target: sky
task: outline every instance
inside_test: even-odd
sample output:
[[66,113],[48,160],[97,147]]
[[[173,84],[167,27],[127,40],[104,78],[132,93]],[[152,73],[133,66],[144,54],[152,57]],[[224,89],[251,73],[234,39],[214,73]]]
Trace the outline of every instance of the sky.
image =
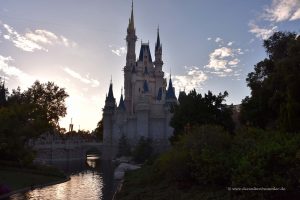
[[[72,118],[75,129],[93,130],[102,116],[102,111],[111,76],[115,97],[118,101],[124,81],[122,69],[126,63],[126,31],[131,10],[131,0],[0,0],[0,76],[6,78],[6,85],[10,91],[19,85],[23,91],[31,86],[36,79],[42,82],[52,81],[66,90],[69,96],[66,100],[67,110],[67,115],[59,121],[61,126],[67,128]],[[171,73],[177,95],[180,90],[188,91],[194,88],[199,92],[203,94],[210,90],[214,93],[228,91],[229,95],[225,102],[229,104],[239,104],[244,97],[251,94],[245,79],[249,72],[253,71],[254,65],[267,56],[263,47],[263,41],[276,31],[292,31],[300,34],[300,0],[254,0],[248,1],[238,0],[134,0],[134,13],[136,32],[138,39],[136,46],[137,56],[142,42],[149,42],[153,58],[157,29],[159,25],[163,52],[164,70],[167,79]]]

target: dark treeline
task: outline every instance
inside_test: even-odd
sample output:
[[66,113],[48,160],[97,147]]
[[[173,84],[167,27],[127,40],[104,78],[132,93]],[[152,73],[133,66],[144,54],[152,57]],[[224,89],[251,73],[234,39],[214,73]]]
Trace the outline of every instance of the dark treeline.
[[[123,188],[117,199],[132,199],[230,199],[300,199],[300,76],[300,37],[294,33],[286,32],[276,32],[263,43],[269,57],[255,65],[254,72],[249,73],[246,80],[252,95],[243,99],[239,116],[242,126],[238,129],[234,127],[232,116],[232,106],[228,106],[224,103],[227,93],[216,95],[209,92],[203,96],[194,90],[187,94],[181,93],[179,97],[179,105],[174,107],[174,114],[171,124],[174,128],[175,135],[171,139],[173,145],[171,149],[154,160],[148,160],[142,169],[136,172],[131,172],[126,175]],[[235,191],[234,188],[268,188],[272,190]]]

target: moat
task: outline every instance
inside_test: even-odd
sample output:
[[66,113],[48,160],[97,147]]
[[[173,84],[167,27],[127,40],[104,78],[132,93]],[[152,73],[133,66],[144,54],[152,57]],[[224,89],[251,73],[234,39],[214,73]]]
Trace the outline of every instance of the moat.
[[88,199],[92,200],[97,199],[108,200],[112,199],[113,193],[113,166],[111,162],[105,162],[101,160],[98,156],[88,156],[86,161],[71,161],[51,163],[55,166],[61,169],[66,173],[70,175],[70,180],[66,182],[37,189],[36,189],[23,193],[16,194],[10,197],[11,200],[19,200],[23,199],[28,200],[50,200],[54,199],[58,200],[69,199]]

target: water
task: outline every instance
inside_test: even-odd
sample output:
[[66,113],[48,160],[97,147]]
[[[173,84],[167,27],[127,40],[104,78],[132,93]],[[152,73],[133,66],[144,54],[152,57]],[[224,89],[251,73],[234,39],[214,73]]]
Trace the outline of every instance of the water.
[[51,164],[63,170],[68,174],[70,174],[70,180],[66,182],[50,186],[48,186],[23,193],[17,194],[10,197],[11,200],[66,200],[71,200],[75,199],[82,200],[88,199],[89,200],[99,199],[106,200],[111,200],[113,191],[113,166],[111,162],[106,162],[102,161],[96,156],[88,156],[86,161],[80,161],[58,162]]

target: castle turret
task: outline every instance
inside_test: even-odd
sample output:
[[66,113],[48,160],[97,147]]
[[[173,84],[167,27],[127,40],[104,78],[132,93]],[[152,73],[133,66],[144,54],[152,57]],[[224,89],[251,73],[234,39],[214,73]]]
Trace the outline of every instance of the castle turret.
[[155,47],[155,60],[154,65],[155,63],[155,69],[157,72],[161,72],[162,70],[163,63],[162,58],[162,45],[160,41],[159,30],[159,29],[158,27],[157,34],[157,39]]
[[103,111],[103,142],[105,146],[104,147],[105,150],[103,156],[104,159],[110,159],[113,155],[113,150],[112,152],[113,146],[113,126],[114,122],[113,120],[116,106],[116,102],[113,93],[113,89],[112,80],[109,87],[108,95],[106,96],[105,105]]
[[170,105],[171,104],[177,104],[177,99],[175,93],[175,88],[173,86],[171,76],[170,76],[168,88],[166,94],[166,104]]
[[131,82],[132,75],[133,71],[135,73],[136,62],[136,58],[135,49],[137,39],[135,27],[134,22],[133,3],[133,1],[132,0],[131,16],[129,20],[129,24],[128,24],[126,40],[127,42],[127,50],[126,61],[126,65],[124,68],[124,86],[125,100],[125,104],[128,109],[127,110],[132,113],[132,98],[133,94]]
[[118,110],[122,111],[126,111],[126,108],[125,103],[123,99],[123,95],[122,93],[120,99],[119,103]]
[[116,102],[113,94],[113,86],[111,81],[109,88],[109,91],[107,96],[106,97],[104,111],[114,111],[116,106]]
[[132,67],[135,63],[136,59],[135,48],[135,44],[137,40],[136,32],[134,24],[133,4],[133,2],[132,1],[132,5],[131,16],[129,20],[129,24],[128,24],[126,40],[127,42],[127,49],[126,64],[126,68],[132,68]]

